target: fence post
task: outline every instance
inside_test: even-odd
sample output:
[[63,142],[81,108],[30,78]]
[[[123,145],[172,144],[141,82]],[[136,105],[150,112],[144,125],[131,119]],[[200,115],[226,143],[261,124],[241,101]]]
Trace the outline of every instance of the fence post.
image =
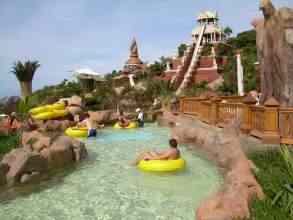
[[211,100],[211,111],[210,124],[212,125],[216,125],[218,123],[219,109],[219,104],[221,100],[221,98],[219,97],[213,97]]
[[205,107],[203,103],[201,103],[207,100],[207,98],[203,97],[199,97],[198,101],[199,99],[199,112],[198,110],[199,114],[199,116],[198,114],[200,120],[203,121],[204,121],[205,111]]
[[243,99],[243,106],[242,123],[241,129],[245,134],[249,133],[252,127],[252,122],[251,118],[252,118],[251,106],[255,105],[257,101],[254,98],[249,95]]
[[179,109],[180,113],[184,113],[184,97],[180,97],[179,102]]
[[271,97],[264,103],[265,108],[264,109],[264,131],[262,139],[263,143],[270,144],[280,144],[281,138],[280,139],[279,126],[279,110],[278,112],[279,105],[278,101],[275,98]]

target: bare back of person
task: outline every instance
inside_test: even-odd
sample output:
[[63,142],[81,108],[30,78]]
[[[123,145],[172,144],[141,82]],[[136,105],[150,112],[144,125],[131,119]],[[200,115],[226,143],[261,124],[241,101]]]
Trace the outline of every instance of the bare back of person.
[[180,152],[178,148],[177,147],[177,141],[173,139],[171,139],[170,142],[170,148],[167,149],[159,152],[155,151],[147,151],[140,154],[136,160],[131,163],[132,165],[136,165],[138,164],[140,160],[175,160],[180,158]]

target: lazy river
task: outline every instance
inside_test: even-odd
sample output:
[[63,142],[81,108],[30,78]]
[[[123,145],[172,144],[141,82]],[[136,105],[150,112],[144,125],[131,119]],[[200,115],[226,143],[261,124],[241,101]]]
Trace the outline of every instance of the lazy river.
[[1,196],[0,211],[0,220],[7,220],[95,220],[195,220],[195,208],[199,206],[200,202],[211,194],[219,189],[222,179],[214,165],[182,147],[181,152],[187,163],[187,167],[184,171],[173,174],[154,174],[141,172],[136,167],[132,167],[128,164],[140,152],[146,149],[153,148],[159,149],[167,146],[169,137],[169,130],[148,123],[144,129],[126,130],[118,130],[107,128],[101,131],[97,138],[85,140],[89,155],[89,159],[73,170],[68,170],[58,174],[49,181],[43,183],[39,186],[34,186],[30,192],[20,194],[14,199],[4,199],[9,197],[9,193]]

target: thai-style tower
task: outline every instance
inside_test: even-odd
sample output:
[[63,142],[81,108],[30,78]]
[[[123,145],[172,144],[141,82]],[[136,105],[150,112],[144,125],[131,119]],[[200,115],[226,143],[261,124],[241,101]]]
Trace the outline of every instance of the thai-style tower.
[[133,38],[130,48],[130,56],[126,63],[125,64],[123,72],[126,74],[130,74],[137,73],[137,72],[142,70],[144,65],[140,58],[139,59],[139,55],[137,43],[135,38]]
[[[219,18],[216,12],[207,11],[200,14],[197,18],[198,25],[192,32],[192,42],[188,45],[183,57],[172,59],[171,64],[164,74],[164,78],[171,81],[171,82],[177,89],[176,95],[180,95],[185,88],[194,83],[198,83],[202,81],[206,81],[210,84],[216,84],[221,78],[219,74],[218,67],[222,60],[216,59],[216,56],[214,46],[225,41],[226,37],[223,31],[219,25]],[[208,44],[212,45],[211,53],[207,55],[203,56],[202,51],[203,47]]]
[[122,71],[119,72],[123,73],[113,78],[115,86],[117,87],[124,86],[128,84],[132,87],[136,86],[135,85],[135,81],[137,74],[142,73],[143,73],[144,69],[145,69],[145,65],[141,60],[139,56],[138,48],[137,43],[135,38],[134,37],[130,46],[130,55],[124,66]]

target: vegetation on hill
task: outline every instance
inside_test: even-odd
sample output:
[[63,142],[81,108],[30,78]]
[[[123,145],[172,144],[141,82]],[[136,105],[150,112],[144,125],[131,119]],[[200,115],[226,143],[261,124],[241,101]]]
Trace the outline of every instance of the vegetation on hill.
[[258,89],[258,85],[256,73],[255,63],[257,60],[256,37],[256,33],[254,29],[249,31],[243,32],[234,37],[229,38],[226,44],[220,46],[216,49],[217,56],[227,56],[228,64],[224,66],[223,73],[224,82],[222,86],[220,86],[219,91],[224,94],[237,94],[237,65],[235,55],[238,49],[241,53],[241,57],[242,63],[244,70],[244,88],[246,92],[253,90]]
[[183,57],[184,53],[187,48],[187,45],[183,43],[179,45],[178,48],[178,55],[179,57]]

